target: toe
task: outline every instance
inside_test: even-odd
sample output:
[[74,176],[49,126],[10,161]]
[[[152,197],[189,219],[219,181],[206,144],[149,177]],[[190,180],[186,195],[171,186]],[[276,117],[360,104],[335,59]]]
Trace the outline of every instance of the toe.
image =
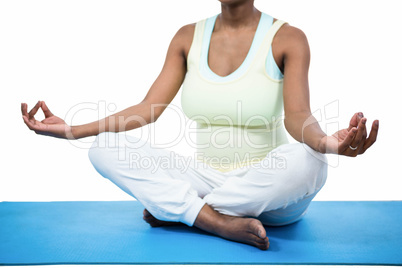
[[256,243],[258,248],[263,250],[267,250],[268,249],[270,244],[268,240],[268,238],[264,239],[264,241],[257,243]]
[[260,221],[255,219],[255,220],[250,221],[249,228],[251,233],[255,234],[255,235],[261,239],[263,239],[267,238],[266,231],[261,222]]

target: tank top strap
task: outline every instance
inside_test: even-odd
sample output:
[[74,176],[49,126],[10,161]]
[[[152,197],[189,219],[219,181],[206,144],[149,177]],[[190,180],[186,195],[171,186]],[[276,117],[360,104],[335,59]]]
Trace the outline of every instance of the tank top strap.
[[195,28],[192,42],[189,53],[187,59],[188,65],[193,64],[195,64],[197,67],[199,62],[202,49],[203,37],[205,29],[205,26],[207,19],[206,19],[199,21],[195,24]]
[[257,53],[254,64],[253,63],[254,68],[261,69],[262,67],[265,71],[266,60],[272,44],[273,39],[276,34],[282,25],[283,25],[288,22],[281,20],[276,20],[272,25],[266,34],[264,39],[261,44]]

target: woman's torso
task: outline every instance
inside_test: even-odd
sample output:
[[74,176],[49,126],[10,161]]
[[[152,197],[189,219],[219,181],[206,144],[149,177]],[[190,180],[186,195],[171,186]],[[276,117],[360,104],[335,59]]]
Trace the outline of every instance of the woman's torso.
[[[196,122],[196,137],[192,144],[197,148],[197,160],[206,162],[218,170],[225,172],[263,159],[268,152],[280,145],[288,142],[283,124],[283,76],[277,63],[271,47],[273,38],[284,22],[275,20],[270,16],[263,13],[258,23],[255,33],[245,31],[236,36],[245,41],[231,42],[231,37],[223,34],[215,34],[216,22],[216,16],[196,23],[193,40],[187,56],[187,71],[182,90],[182,104],[183,110],[188,117]],[[237,57],[233,57],[238,49]]]

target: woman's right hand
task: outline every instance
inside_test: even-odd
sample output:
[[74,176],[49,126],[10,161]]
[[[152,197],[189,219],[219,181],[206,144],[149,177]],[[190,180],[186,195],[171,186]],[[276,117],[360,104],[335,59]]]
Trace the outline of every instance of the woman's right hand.
[[[58,117],[52,114],[47,106],[44,101],[39,101],[30,111],[28,114],[27,109],[28,107],[26,103],[21,103],[21,107],[22,115],[24,122],[30,130],[32,130],[37,134],[59,138],[68,139],[74,139],[71,131],[71,127],[65,123],[65,121]],[[41,108],[45,116],[45,119],[41,121],[36,120],[34,116],[37,112]]]

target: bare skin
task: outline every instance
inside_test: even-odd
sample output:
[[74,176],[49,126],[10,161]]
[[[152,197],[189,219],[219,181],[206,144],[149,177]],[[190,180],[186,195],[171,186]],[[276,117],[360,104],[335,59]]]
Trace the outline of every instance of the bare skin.
[[[272,51],[275,62],[284,74],[283,89],[285,118],[284,123],[288,132],[295,140],[305,143],[317,151],[324,153],[330,153],[354,157],[365,152],[376,140],[380,121],[374,120],[369,136],[367,138],[366,119],[361,112],[355,113],[351,119],[348,127],[330,135],[325,134],[311,113],[309,99],[308,73],[310,57],[309,45],[306,37],[302,31],[285,23],[277,32],[272,43]],[[178,31],[170,44],[163,69],[141,102],[103,119],[79,126],[69,126],[60,118],[54,115],[43,101],[39,101],[28,113],[28,105],[22,102],[21,107],[23,119],[28,128],[38,134],[67,139],[77,139],[95,135],[107,131],[118,132],[131,130],[156,121],[178,92],[186,75],[187,65],[187,58],[193,39],[195,24],[191,24],[183,27]],[[218,16],[211,38],[210,49],[208,55],[208,63],[212,71],[219,75],[224,76],[231,74],[242,64],[250,48],[261,14],[254,6],[254,0],[220,0],[222,13]],[[263,250],[269,249],[269,242],[266,232],[261,222],[252,218],[242,218],[223,215],[205,205],[199,213],[194,223],[195,227],[230,240],[248,244]],[[144,220],[152,226],[173,225],[178,224],[159,221],[144,209]],[[35,115],[41,108],[46,118],[42,121],[36,121]],[[151,110],[152,104],[166,104],[155,110]],[[130,119],[133,115],[141,117],[141,121]],[[304,124],[308,119],[311,123],[305,128]]]
[[[257,219],[236,217],[220,214],[207,205],[204,205],[199,214],[194,224],[194,226],[211,233],[217,235],[226,239],[251,245],[263,250],[267,250],[269,247],[269,240],[267,236],[266,231],[261,222]],[[143,219],[153,227],[185,225],[179,222],[171,222],[158,220],[148,212],[148,210],[144,209],[143,214]]]
[[194,226],[206,231],[222,237],[226,239],[235,241],[251,245],[263,250],[267,250],[269,247],[269,241],[265,229],[260,221],[256,219],[229,216],[221,214],[214,210],[209,205],[204,205],[195,221]]

